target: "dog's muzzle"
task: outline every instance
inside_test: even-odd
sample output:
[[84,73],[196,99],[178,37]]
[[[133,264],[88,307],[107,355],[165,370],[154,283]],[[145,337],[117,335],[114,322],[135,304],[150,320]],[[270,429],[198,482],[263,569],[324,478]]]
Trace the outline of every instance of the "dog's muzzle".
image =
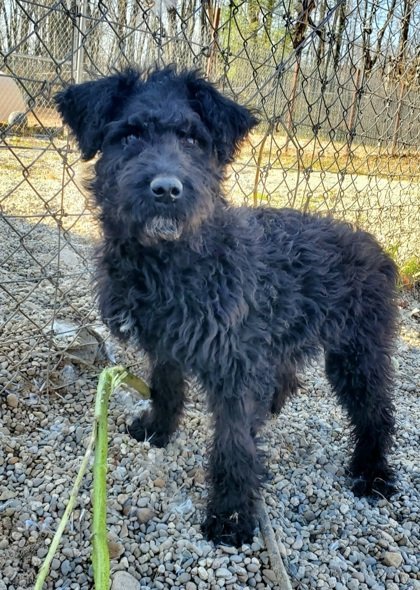
[[174,241],[180,238],[182,231],[182,224],[178,220],[161,216],[155,216],[146,223],[143,230],[143,234],[146,238],[147,242],[152,244],[162,240],[167,241]]

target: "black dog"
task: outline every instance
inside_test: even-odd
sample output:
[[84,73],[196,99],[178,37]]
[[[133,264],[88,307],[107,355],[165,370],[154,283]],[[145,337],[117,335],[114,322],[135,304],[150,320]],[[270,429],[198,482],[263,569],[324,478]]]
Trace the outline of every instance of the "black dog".
[[271,410],[277,413],[297,386],[296,369],[323,348],[328,379],[351,420],[356,445],[350,466],[356,494],[392,494],[394,476],[386,460],[394,430],[391,359],[397,313],[394,301],[397,269],[371,235],[340,222],[294,211],[265,208],[231,208],[223,198],[221,186],[228,163],[232,161],[240,142],[258,122],[251,112],[222,95],[195,72],[176,73],[172,67],[143,76],[131,70],[96,81],[70,87],[56,96],[59,111],[74,133],[85,160],[100,152],[91,186],[98,207],[104,236],[99,256],[98,295],[102,316],[114,335],[122,339],[132,338],[149,353],[153,363],[151,412],[134,420],[129,432],[140,442],[150,436],[155,445],[164,446],[177,427],[184,403],[184,375],[195,374],[206,391],[216,430],[211,447],[209,471],[210,495],[203,530],[209,539],[235,544],[250,541],[255,525],[255,505],[265,475],[262,458],[256,446],[257,432]]

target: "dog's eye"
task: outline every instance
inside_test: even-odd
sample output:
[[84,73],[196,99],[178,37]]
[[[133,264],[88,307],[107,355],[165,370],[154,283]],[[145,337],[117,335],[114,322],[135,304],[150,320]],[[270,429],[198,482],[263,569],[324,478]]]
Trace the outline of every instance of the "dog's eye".
[[132,146],[136,146],[139,140],[139,136],[140,134],[136,132],[135,132],[125,135],[121,140],[123,145],[128,147]]
[[182,141],[186,146],[191,147],[197,145],[198,145],[198,140],[193,137],[189,136],[186,136],[182,138]]

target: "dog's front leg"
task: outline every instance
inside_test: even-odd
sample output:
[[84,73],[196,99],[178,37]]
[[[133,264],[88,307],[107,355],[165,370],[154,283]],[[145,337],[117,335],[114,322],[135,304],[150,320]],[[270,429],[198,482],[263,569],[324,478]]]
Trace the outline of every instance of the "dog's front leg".
[[183,374],[177,365],[165,362],[167,363],[155,363],[151,379],[151,398],[152,404],[151,409],[135,419],[128,428],[129,434],[139,441],[144,441],[149,439],[152,444],[159,447],[165,446],[168,442],[171,436],[176,430],[183,410],[185,397],[184,392],[185,386]]
[[238,546],[251,541],[256,523],[256,503],[264,474],[264,468],[258,453],[252,431],[252,415],[244,397],[232,397],[225,399],[219,397],[212,405],[215,429],[209,467],[209,481],[210,487],[206,518],[203,524],[203,532],[209,540]]

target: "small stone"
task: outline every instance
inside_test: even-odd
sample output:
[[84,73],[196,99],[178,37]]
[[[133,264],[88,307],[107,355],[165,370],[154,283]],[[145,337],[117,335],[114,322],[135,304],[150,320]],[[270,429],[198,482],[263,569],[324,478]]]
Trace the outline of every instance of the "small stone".
[[113,580],[112,590],[140,590],[140,584],[132,575],[127,572],[119,571],[115,573]]
[[165,486],[165,482],[162,478],[158,478],[154,480],[154,486],[159,488],[163,488]]
[[215,573],[216,577],[225,578],[225,579],[229,579],[232,577],[232,573],[226,568],[222,567],[220,567],[216,569]]
[[72,568],[71,564],[69,560],[64,560],[61,565],[61,572],[63,576],[67,576],[72,570]]
[[402,564],[403,560],[403,559],[402,555],[398,552],[394,552],[388,551],[389,552],[385,552],[382,556],[382,560],[385,565],[398,568]]
[[123,502],[122,511],[125,516],[128,516],[131,510],[132,504],[132,500],[129,498]]
[[310,522],[316,519],[316,516],[314,512],[310,510],[308,510],[304,512],[304,517],[307,522]]
[[385,531],[380,531],[380,534],[383,540],[387,541],[390,544],[395,544],[394,539],[390,534]]
[[0,495],[0,501],[6,501],[16,497],[16,492],[11,490],[5,489]]
[[176,581],[177,581],[178,584],[186,584],[191,579],[191,575],[189,573],[185,572],[178,576]]
[[237,550],[238,551],[236,547],[227,545],[220,545],[220,549],[225,553],[230,554],[237,554]]
[[[74,549],[71,547],[64,547],[62,551],[62,554],[66,556],[66,557],[73,558],[75,554]],[[47,553],[47,549],[45,548],[41,548],[42,551],[45,551],[45,555]],[[38,550],[38,554],[41,558],[41,555],[39,555],[39,551]]]
[[194,582],[189,581],[186,585],[186,590],[196,590],[197,588],[196,584]]
[[276,576],[273,570],[269,569],[264,569],[263,571],[262,569],[263,576],[264,576],[271,582],[276,582]]
[[7,405],[11,408],[17,408],[18,404],[19,403],[18,398],[15,394],[11,393],[7,395],[6,401]]
[[346,565],[344,561],[339,558],[335,557],[336,558],[332,558],[329,562],[329,568],[330,570],[334,570],[336,572],[340,572],[344,569],[346,569]]
[[123,555],[124,551],[124,547],[123,545],[116,536],[110,533],[108,536],[108,543],[109,555],[111,559],[117,559]]
[[208,579],[208,573],[207,571],[204,567],[200,566],[197,571],[197,572],[199,576],[202,580],[207,581]]
[[341,513],[342,514],[344,515],[348,513],[349,509],[349,508],[348,504],[341,504],[339,509]]
[[156,515],[156,513],[150,508],[139,508],[137,511],[137,518],[140,524],[144,524],[148,522],[153,519]]

